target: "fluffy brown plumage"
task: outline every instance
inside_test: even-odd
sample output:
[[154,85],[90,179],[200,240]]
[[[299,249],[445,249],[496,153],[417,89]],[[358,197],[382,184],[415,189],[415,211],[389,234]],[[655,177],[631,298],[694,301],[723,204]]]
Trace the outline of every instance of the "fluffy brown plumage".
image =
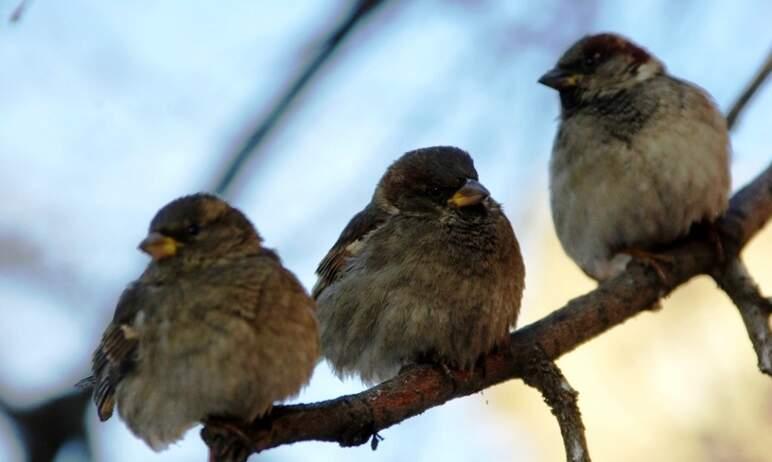
[[312,295],[317,299],[323,354],[339,375],[357,374],[367,383],[389,379],[405,364],[428,361],[469,369],[478,358],[504,339],[517,318],[523,287],[524,269],[517,241],[510,224],[498,205],[479,182],[471,157],[465,152],[453,147],[435,147],[408,152],[392,164],[380,181],[370,203],[352,219],[317,270],[319,278]]
[[160,210],[151,223],[148,237],[139,246],[153,258],[141,276],[124,291],[118,303],[113,320],[107,328],[93,358],[94,399],[101,421],[110,418],[117,403],[119,414],[133,432],[155,450],[160,450],[182,437],[185,431],[209,416],[229,416],[249,421],[269,410],[273,402],[295,395],[309,379],[318,356],[318,331],[313,302],[293,275],[283,267],[275,253],[261,246],[261,239],[248,219],[240,212],[214,196],[198,193],[175,200]]
[[599,34],[582,38],[565,52],[554,69],[542,76],[540,82],[559,91],[562,109],[560,125],[554,143],[550,167],[551,206],[556,232],[565,251],[587,274],[598,280],[610,278],[622,271],[632,256],[654,251],[684,235],[697,223],[713,221],[727,209],[730,180],[728,163],[730,148],[725,121],[706,92],[695,85],[669,75],[661,62],[641,47],[616,34]]

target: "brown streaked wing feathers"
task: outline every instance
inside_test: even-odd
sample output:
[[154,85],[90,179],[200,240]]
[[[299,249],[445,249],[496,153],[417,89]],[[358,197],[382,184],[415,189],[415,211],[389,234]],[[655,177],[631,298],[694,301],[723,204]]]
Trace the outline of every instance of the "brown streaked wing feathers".
[[120,299],[112,322],[106,329],[100,344],[94,353],[92,361],[93,376],[83,380],[78,384],[82,386],[91,384],[94,388],[93,400],[96,405],[100,420],[104,421],[110,418],[113,412],[115,388],[128,370],[133,366],[135,353],[138,343],[137,338],[128,334],[131,330],[129,324],[141,307],[138,299],[137,286],[133,285],[127,288],[123,293]]
[[388,215],[371,204],[355,215],[344,229],[340,236],[331,249],[320,263],[316,271],[319,278],[312,291],[312,298],[317,299],[321,292],[337,279],[345,265],[347,258],[351,256],[349,245],[361,239],[374,230],[386,220]]

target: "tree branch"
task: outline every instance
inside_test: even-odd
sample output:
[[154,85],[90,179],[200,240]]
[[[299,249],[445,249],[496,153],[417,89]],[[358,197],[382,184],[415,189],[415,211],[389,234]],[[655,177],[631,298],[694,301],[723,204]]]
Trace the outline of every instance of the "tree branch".
[[9,23],[15,23],[19,22],[22,17],[27,10],[32,0],[21,0],[17,7],[13,11],[9,18]]
[[[395,378],[363,392],[317,403],[275,407],[271,414],[248,425],[231,421],[219,421],[202,429],[202,437],[208,444],[222,435],[221,424],[238,429],[253,453],[286,444],[311,440],[336,442],[343,446],[362,445],[380,431],[450,400],[471,394],[507,380],[524,377],[531,362],[533,347],[539,347],[547,359],[554,360],[644,310],[679,285],[699,274],[708,274],[721,264],[715,244],[708,239],[691,236],[667,253],[674,263],[669,272],[667,285],[662,281],[653,269],[637,263],[631,264],[623,274],[602,284],[596,289],[572,300],[565,306],[542,319],[511,333],[509,347],[485,356],[474,370],[444,372],[441,368],[425,365],[408,367]],[[772,214],[772,164],[765,171],[733,197],[728,212],[717,224],[725,255],[733,259],[742,247],[763,227]]]
[[726,270],[719,273],[713,277],[719,285],[730,297],[739,310],[758,359],[758,366],[761,372],[772,376],[772,333],[770,325],[770,315],[772,315],[772,301],[762,296],[757,285],[753,280],[741,260],[737,258],[730,263]]
[[232,155],[216,184],[214,189],[217,193],[225,194],[233,183],[241,169],[258,148],[273,129],[284,117],[292,105],[307,87],[308,85],[356,28],[361,23],[374,11],[384,4],[387,0],[358,0],[348,15],[332,30],[327,38],[323,41],[317,52],[291,81],[287,88],[279,97],[262,121],[252,129],[241,146]]
[[[86,431],[85,422],[83,416],[86,405],[90,400],[90,393],[79,391],[60,396],[29,409],[18,410],[8,409],[10,415],[21,430],[27,452],[27,460],[31,462],[48,462],[52,461],[61,447],[68,441],[76,440],[85,442]],[[90,451],[87,446],[88,460],[91,460]],[[78,420],[72,417],[79,416]]]
[[526,384],[539,390],[556,418],[560,427],[565,449],[567,462],[591,462],[590,456],[585,437],[585,430],[578,404],[578,393],[571,386],[557,365],[544,357],[544,352],[537,347],[533,347],[532,366],[525,368],[523,380]]
[[729,111],[727,117],[727,124],[730,129],[734,127],[740,114],[744,109],[747,104],[752,98],[772,71],[772,50],[771,49],[766,60],[752,81],[748,85]]
[[[730,297],[740,312],[758,359],[758,367],[762,373],[772,375],[772,327],[769,322],[772,314],[772,302],[761,295],[758,287],[747,270],[739,255],[721,268],[717,268],[713,275],[714,279],[719,285]],[[736,127],[736,122],[741,112],[757,92],[772,70],[772,49],[765,62],[754,78],[732,107],[727,118],[727,124],[729,129]],[[733,198],[734,203],[750,202],[754,198],[745,196],[761,193],[760,199],[764,197],[763,191],[742,191]],[[738,227],[738,223],[728,223],[725,232],[735,232]],[[759,204],[762,208],[760,216],[769,215],[769,207],[764,208],[763,204]],[[748,218],[738,214],[735,218]],[[738,254],[738,249],[733,249],[734,253]]]

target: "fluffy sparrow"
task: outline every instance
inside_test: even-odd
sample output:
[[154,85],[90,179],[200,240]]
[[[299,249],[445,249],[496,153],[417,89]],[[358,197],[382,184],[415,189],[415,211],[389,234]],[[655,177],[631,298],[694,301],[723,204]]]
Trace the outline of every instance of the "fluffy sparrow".
[[632,255],[656,264],[655,250],[685,235],[697,223],[713,221],[728,208],[730,178],[728,162],[730,145],[725,121],[707,93],[696,85],[669,75],[662,62],[641,47],[618,35],[606,33],[584,37],[566,51],[553,69],[542,76],[539,82],[559,91],[562,108],[559,127],[554,143],[550,166],[551,209],[556,231],[563,248],[585,273],[597,280],[605,280],[622,272]]
[[408,152],[390,166],[378,184],[370,203],[352,219],[318,268],[318,281],[313,291],[320,323],[322,352],[339,376],[355,374],[368,384],[393,377],[405,365],[418,362],[432,362],[459,368],[471,368],[478,358],[505,340],[518,315],[524,281],[524,268],[517,241],[510,224],[500,207],[480,183],[471,157],[465,151],[452,147],[434,147]]
[[284,268],[274,252],[261,246],[261,239],[248,219],[239,211],[216,197],[206,194],[198,194],[180,198],[163,207],[151,222],[148,236],[139,247],[153,258],[142,275],[122,293],[114,315],[93,357],[94,400],[101,421],[110,418],[117,403],[119,414],[134,434],[155,450],[160,450],[182,437],[186,430],[210,416],[228,416],[250,421],[268,411],[274,402],[296,394],[309,379],[318,357],[318,329],[314,314],[314,304],[295,277]]

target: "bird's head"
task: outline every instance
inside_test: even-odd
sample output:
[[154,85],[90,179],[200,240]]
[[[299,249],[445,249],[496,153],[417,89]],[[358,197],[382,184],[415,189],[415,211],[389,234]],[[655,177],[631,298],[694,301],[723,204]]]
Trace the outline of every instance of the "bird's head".
[[248,219],[238,210],[232,207],[216,196],[204,193],[199,193],[176,199],[160,209],[150,223],[148,235],[138,246],[141,250],[151,256],[155,262],[196,262],[245,254],[259,250],[261,239]]
[[584,37],[571,46],[561,57],[556,66],[541,77],[538,82],[559,91],[564,109],[570,109],[580,104],[591,102],[594,99],[625,90],[665,72],[664,65],[647,51],[624,37],[610,33],[603,33]]
[[406,153],[391,165],[379,182],[375,195],[375,203],[387,209],[391,208],[405,212],[422,212],[431,213],[451,211],[462,214],[468,212],[485,210],[490,204],[488,190],[478,182],[478,175],[470,155],[463,150],[453,147],[440,146],[415,150]]

